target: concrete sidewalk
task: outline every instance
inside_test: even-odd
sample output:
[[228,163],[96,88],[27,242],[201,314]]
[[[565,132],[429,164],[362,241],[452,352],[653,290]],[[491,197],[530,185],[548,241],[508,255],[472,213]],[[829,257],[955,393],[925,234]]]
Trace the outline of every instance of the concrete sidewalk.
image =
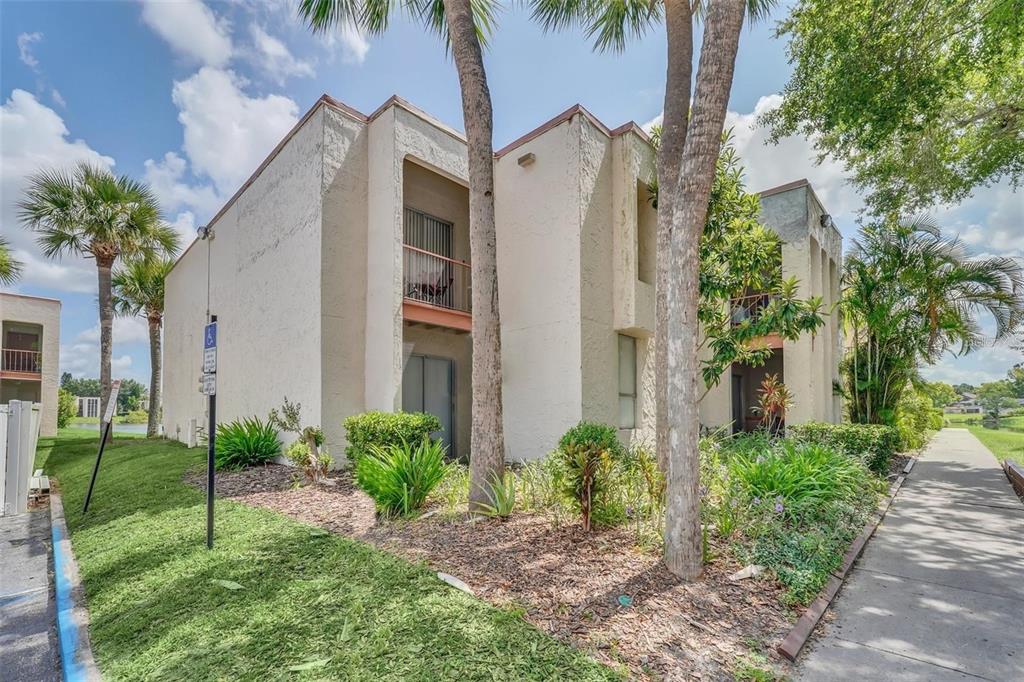
[[62,679],[57,656],[58,645],[55,625],[56,617],[51,575],[52,536],[49,510],[44,509],[0,518],[0,680],[43,682]]
[[835,605],[835,619],[824,627],[824,636],[806,653],[794,676],[801,680],[891,680],[896,681],[993,680],[1024,680],[1024,506],[1014,494],[994,456],[966,429],[946,429],[937,434],[913,470],[850,576]]

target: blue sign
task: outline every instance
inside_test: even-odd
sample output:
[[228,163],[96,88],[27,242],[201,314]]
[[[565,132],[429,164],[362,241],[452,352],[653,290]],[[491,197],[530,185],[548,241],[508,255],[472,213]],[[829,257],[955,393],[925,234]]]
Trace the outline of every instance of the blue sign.
[[217,322],[213,322],[205,325],[204,342],[204,349],[214,349],[217,345]]

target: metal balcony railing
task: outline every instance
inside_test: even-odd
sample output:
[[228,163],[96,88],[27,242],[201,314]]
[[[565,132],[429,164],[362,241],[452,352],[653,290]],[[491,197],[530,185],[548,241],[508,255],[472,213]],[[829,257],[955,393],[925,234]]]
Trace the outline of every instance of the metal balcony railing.
[[756,322],[760,317],[763,311],[778,297],[775,294],[759,293],[732,299],[730,311],[730,318],[733,326],[737,326],[747,321]]
[[2,364],[0,367],[4,371],[40,374],[42,367],[41,352],[37,351],[12,349],[3,348],[2,351]]
[[403,247],[403,286],[405,298],[442,308],[469,313],[471,309],[470,287],[471,269],[469,263],[442,256],[406,243]]

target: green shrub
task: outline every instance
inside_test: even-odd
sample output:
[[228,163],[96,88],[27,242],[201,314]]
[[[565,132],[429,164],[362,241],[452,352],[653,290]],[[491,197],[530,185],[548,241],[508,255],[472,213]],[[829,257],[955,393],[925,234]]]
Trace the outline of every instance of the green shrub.
[[421,413],[371,411],[351,416],[344,420],[343,425],[346,430],[348,444],[345,453],[349,461],[354,464],[371,452],[374,447],[383,448],[402,445],[404,443],[417,444],[442,428],[439,420],[433,414]]
[[780,507],[775,510],[792,512],[791,506],[811,501],[820,502],[856,498],[864,489],[870,489],[869,474],[861,463],[828,446],[809,443],[797,444],[790,441],[782,441],[775,446],[757,454],[749,453],[735,455],[728,460],[729,476],[742,486],[749,497],[764,500],[776,500]]
[[133,410],[120,417],[120,423],[129,424],[141,424],[148,423],[148,412],[145,410]]
[[331,456],[325,451],[319,451],[313,457],[312,450],[307,442],[301,438],[292,442],[285,451],[285,457],[295,466],[301,469],[309,481],[315,484],[324,479],[332,462]]
[[72,393],[62,388],[58,388],[58,401],[57,424],[58,428],[66,428],[77,415],[77,399]]
[[217,469],[235,469],[267,462],[279,454],[281,446],[277,431],[272,425],[263,423],[260,419],[254,417],[218,425],[215,446],[215,464]]
[[510,517],[515,507],[517,480],[515,475],[510,471],[502,471],[501,477],[494,475],[487,485],[486,494],[488,502],[481,505],[483,514],[494,518],[505,519]]
[[787,427],[787,435],[797,442],[806,443],[816,443],[841,450],[851,456],[859,458],[874,472],[883,475],[888,473],[889,462],[899,449],[900,437],[896,428],[884,425],[866,424],[836,424],[817,422],[808,422]]
[[901,449],[906,450],[917,450],[921,448],[927,443],[931,433],[942,428],[944,421],[942,410],[935,407],[928,394],[913,387],[907,387],[897,405],[895,425],[899,434]]
[[575,500],[581,515],[584,531],[589,531],[595,508],[600,512],[613,472],[614,460],[622,455],[623,450],[614,427],[603,424],[581,422],[568,430],[559,441],[559,455],[566,472],[565,480],[566,492]]
[[359,457],[356,461],[355,474],[358,485],[375,501],[378,511],[385,516],[407,515],[421,508],[431,492],[443,478],[446,471],[445,458],[445,447],[441,442],[423,439],[416,443],[404,442],[398,445],[372,446],[369,453]]

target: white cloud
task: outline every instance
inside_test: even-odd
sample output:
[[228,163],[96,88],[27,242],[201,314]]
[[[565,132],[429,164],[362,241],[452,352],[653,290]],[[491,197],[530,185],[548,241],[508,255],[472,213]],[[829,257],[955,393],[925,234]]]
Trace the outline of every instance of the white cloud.
[[[148,324],[142,317],[115,317],[113,321],[112,337],[114,345],[112,354],[111,367],[114,378],[131,378],[142,380],[146,378],[143,374],[149,368],[139,368],[140,372],[134,372],[132,355],[120,351],[119,346],[135,344],[148,344]],[[60,345],[60,366],[62,372],[69,372],[76,376],[97,377],[99,370],[99,345],[100,329],[98,323],[92,327],[84,330],[77,335],[73,343]]]
[[[148,342],[148,323],[141,317],[124,317],[118,316],[113,319],[112,336],[114,344]],[[98,344],[100,339],[100,327],[98,322],[92,327],[84,330],[77,335],[76,343],[85,343]]]
[[281,86],[288,77],[311,77],[315,74],[312,63],[295,57],[284,42],[268,33],[258,23],[251,23],[250,28],[250,34],[255,47],[253,61],[273,80]]
[[184,179],[188,164],[186,160],[174,152],[167,152],[160,161],[149,159],[144,162],[144,180],[150,185],[160,202],[161,207],[165,212],[174,213],[185,206],[208,218],[214,214],[225,201],[211,185],[188,184]]
[[51,88],[51,97],[56,104],[63,108],[67,108],[67,104],[61,93],[55,88]]
[[230,35],[230,27],[226,20],[219,18],[200,0],[143,0],[142,20],[167,42],[177,52],[200,63],[215,66],[223,66],[232,58],[234,50]]
[[333,52],[340,55],[342,62],[352,64],[363,64],[370,48],[369,41],[352,23],[347,23],[335,31],[324,34],[321,38],[323,46]]
[[35,235],[19,226],[16,204],[24,192],[27,176],[41,169],[69,168],[82,161],[110,168],[114,165],[114,160],[95,151],[84,140],[71,140],[63,120],[55,111],[39,102],[33,94],[16,88],[0,109],[0,219],[5,236],[11,240],[13,249],[25,265],[22,283],[66,291],[92,292],[96,290],[96,271],[93,263],[77,256],[66,256],[59,262],[44,260],[35,242]]
[[195,215],[190,211],[183,211],[176,216],[174,220],[170,224],[180,236],[181,253],[185,250],[197,236]]
[[191,163],[193,173],[203,174],[210,178],[221,196],[232,195],[264,158],[298,120],[296,103],[288,97],[277,95],[250,97],[243,90],[247,83],[232,71],[204,67],[188,79],[174,83],[172,97],[179,110],[178,118],[184,128],[184,150]]
[[43,36],[42,32],[34,32],[32,33],[23,33],[19,35],[16,40],[18,48],[20,61],[21,61],[34,71],[38,73],[39,67],[39,62],[34,56],[31,51],[31,45],[42,40]]

